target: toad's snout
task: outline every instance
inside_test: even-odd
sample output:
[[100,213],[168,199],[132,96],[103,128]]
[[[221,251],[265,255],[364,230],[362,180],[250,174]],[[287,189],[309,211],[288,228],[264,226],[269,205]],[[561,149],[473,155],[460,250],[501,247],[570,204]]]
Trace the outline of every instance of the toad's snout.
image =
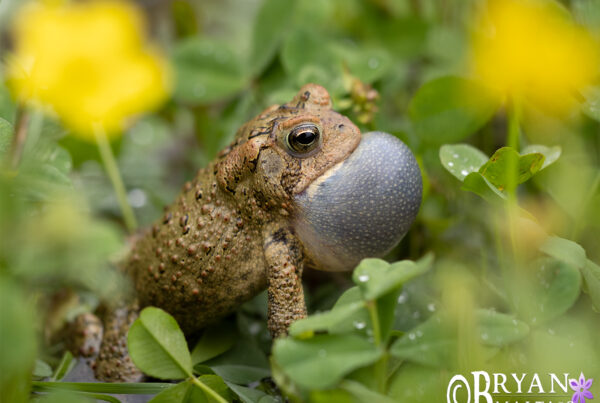
[[420,170],[413,154],[405,144],[393,136],[382,132],[370,132],[364,134],[358,147],[347,159],[333,167],[312,183],[301,193],[296,196],[297,213],[294,222],[294,229],[302,242],[309,257],[322,269],[336,271],[352,269],[363,258],[383,255],[396,245],[406,233],[417,214],[421,202],[422,182]]

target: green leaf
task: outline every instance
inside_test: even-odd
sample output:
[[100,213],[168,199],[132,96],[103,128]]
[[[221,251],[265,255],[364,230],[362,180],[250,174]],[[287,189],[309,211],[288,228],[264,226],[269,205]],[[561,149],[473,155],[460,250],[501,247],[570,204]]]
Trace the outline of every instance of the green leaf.
[[[149,401],[152,403],[204,403],[215,402],[213,398],[191,380],[187,380],[161,392]],[[222,379],[215,375],[204,375],[198,380],[227,400],[230,399],[230,394],[229,389]]]
[[600,122],[600,87],[596,86],[588,89],[584,92],[585,101],[582,105],[582,110],[584,114],[593,119]]
[[403,284],[413,278],[420,275],[429,270],[433,260],[431,255],[428,255],[416,263],[406,260],[390,264],[381,259],[371,258],[363,259],[353,273],[353,282],[358,285],[362,292],[363,296],[366,300],[373,300],[388,293],[393,290],[398,288]]
[[50,377],[52,374],[52,368],[45,362],[41,360],[37,359],[36,358],[35,363],[35,364],[32,375],[37,378],[43,378]]
[[13,134],[13,128],[11,124],[6,120],[0,117],[0,156],[8,152],[11,146]]
[[89,403],[90,400],[80,395],[71,392],[65,391],[58,391],[42,396],[39,400],[35,400],[36,403]]
[[362,293],[359,287],[355,286],[348,289],[338,298],[332,310],[344,309],[344,307],[354,304],[363,304],[363,308],[358,310],[346,320],[331,325],[328,330],[331,334],[345,334],[353,332],[355,333],[364,334],[367,332],[367,326],[370,322],[370,317],[365,304],[364,303]]
[[194,370],[194,374],[200,376],[200,375],[215,374],[215,372],[209,366],[202,364],[196,364],[193,369]]
[[31,371],[34,365],[37,343],[35,328],[37,322],[33,308],[30,303],[31,298],[27,298],[22,291],[20,285],[9,281],[5,278],[0,278],[0,390],[8,401],[21,401],[28,393],[29,388],[28,384]]
[[131,357],[136,366],[145,373],[160,379],[179,379],[191,376],[192,372],[191,359],[184,336],[174,318],[162,310],[154,307],[149,307],[142,310],[139,317],[131,326],[128,336],[128,346]]
[[395,357],[424,365],[438,367],[445,367],[455,361],[456,357],[456,332],[443,314],[439,313],[434,315],[424,322],[405,334],[393,343],[390,352]]
[[566,312],[576,301],[579,296],[581,287],[581,276],[579,271],[573,266],[559,262],[556,263],[548,261],[549,266],[542,266],[548,273],[551,279],[553,278],[547,291],[539,301],[539,321],[546,321],[559,316]]
[[251,338],[240,338],[234,346],[226,352],[204,363],[204,365],[214,368],[222,366],[237,365],[248,367],[255,367],[268,370],[269,366],[269,362],[264,353]]
[[[83,403],[89,403],[90,400],[102,401],[110,403],[121,403],[121,401],[115,397],[110,395],[93,393],[80,393],[76,395],[81,399],[83,400],[77,400]],[[63,401],[60,402],[63,403]]]
[[285,40],[281,52],[281,61],[285,70],[297,86],[311,82],[325,86],[331,94],[342,91],[343,89],[342,74],[342,63],[337,54],[331,51],[331,44],[327,40],[317,35],[311,30],[300,29],[290,33]]
[[515,286],[514,301],[515,306],[520,315],[531,324],[540,324],[556,318],[566,312],[575,302],[579,296],[581,288],[581,275],[578,269],[571,265],[552,258],[542,258],[535,262],[536,268],[536,277],[530,282],[524,282]]
[[399,402],[442,402],[446,401],[446,391],[450,377],[443,376],[444,372],[436,368],[405,362],[401,366],[397,372],[391,376],[387,395]]
[[27,253],[21,253],[13,262],[13,269],[20,277],[44,286],[57,282],[94,291],[100,298],[119,298],[124,290],[122,274],[109,264],[109,260],[123,249],[122,233],[104,220],[94,220],[82,211],[81,207],[76,205],[74,200],[66,203],[63,196],[61,202],[49,203],[41,214],[33,215],[21,223],[24,231],[32,231],[27,235]]
[[[405,334],[392,345],[390,351],[395,357],[430,366],[441,367],[446,367],[457,359],[457,333],[456,324],[451,322],[447,314],[443,312],[439,312],[431,317],[425,322]],[[502,347],[525,337],[530,332],[527,324],[508,315],[489,310],[481,310],[476,311],[478,333],[481,344],[488,347]]]
[[492,116],[499,106],[500,98],[482,85],[476,81],[458,77],[446,76],[425,83],[417,92],[410,103],[408,113],[416,134],[426,142],[434,144],[453,143],[461,140],[473,134],[483,126]]
[[207,369],[222,377],[225,381],[242,384],[248,384],[252,382],[257,381],[270,375],[269,365],[264,353],[258,346],[249,339],[242,338],[227,352],[203,364],[195,365],[194,370],[198,373],[206,373]]
[[[214,375],[204,375],[198,378],[199,381],[211,389],[227,401],[233,401],[233,395],[224,380],[218,376]],[[204,392],[207,397],[209,402],[216,400]]]
[[[16,106],[14,100],[5,84],[5,81],[0,68],[0,117],[11,123],[14,123],[14,119],[16,112],[17,107]],[[17,6],[19,2],[14,2],[12,6],[13,7]],[[0,25],[2,25],[2,17],[0,14]],[[7,2],[4,3],[6,6]]]
[[321,389],[333,386],[346,374],[358,368],[372,364],[381,356],[382,352],[365,339],[354,335],[318,335],[312,338],[303,340],[288,338],[276,340],[273,350],[273,357],[283,371],[295,382],[302,386],[312,389]]
[[211,366],[211,369],[218,375],[228,382],[232,382],[238,384],[249,384],[269,376],[270,372],[268,369],[256,366],[231,364],[233,365],[225,365]]
[[204,362],[221,354],[230,349],[234,344],[237,335],[234,327],[231,322],[224,321],[217,325],[205,329],[200,339],[197,343],[192,352],[191,357],[193,365]]
[[598,33],[600,26],[600,3],[595,0],[575,0],[570,4],[570,8],[577,23],[582,25],[591,32]]
[[189,380],[173,385],[173,386],[161,392],[151,399],[149,403],[180,403],[205,402],[207,401],[203,393],[194,386],[193,386]]
[[575,267],[581,269],[586,265],[587,260],[585,249],[575,242],[559,237],[548,237],[540,247],[540,250],[548,255]]
[[544,155],[544,161],[540,170],[545,168],[551,164],[558,160],[562,152],[561,146],[548,147],[543,145],[530,145],[521,150],[521,155],[531,154],[536,153]]
[[[381,23],[381,20],[377,19],[360,18],[360,24],[365,27],[367,33],[372,40],[385,46],[397,59],[409,61],[415,57],[420,57],[426,44],[429,28],[428,22],[423,18],[410,14],[408,15],[400,13],[387,23]],[[390,6],[395,3],[387,3]]]
[[397,402],[390,398],[379,393],[373,391],[369,389],[361,383],[355,381],[347,380],[343,380],[340,385],[341,389],[348,391],[350,393],[360,401],[365,402],[392,403]]
[[341,306],[336,305],[331,311],[314,314],[305,319],[294,322],[289,329],[289,334],[293,336],[301,336],[306,333],[322,331],[329,331],[340,323],[347,321],[360,310],[365,308],[365,304],[364,301],[360,301]]
[[88,382],[54,382],[32,381],[33,391],[41,392],[45,392],[57,390],[68,390],[89,393],[120,394],[157,394],[173,386],[169,383],[147,382],[149,383],[110,383]]
[[529,327],[526,323],[516,319],[513,316],[490,310],[478,310],[477,313],[478,328],[480,333],[480,340],[482,344],[495,347],[503,347],[522,339],[529,334]]
[[[513,149],[509,147],[503,147],[495,152],[493,156],[482,166],[480,167],[479,171],[486,179],[500,190],[504,190],[512,183],[517,184],[521,184],[529,179],[540,170],[544,162],[544,156],[538,153],[528,154],[521,156]],[[511,173],[511,166],[516,168],[517,177],[514,181],[509,177]]]
[[45,161],[47,164],[51,165],[61,172],[62,174],[67,175],[71,172],[72,166],[72,159],[70,154],[65,148],[58,146],[50,146],[41,151],[37,154],[40,159]]
[[65,149],[57,145],[55,141],[41,140],[34,145],[31,149],[25,151],[19,168],[18,185],[22,187],[24,193],[30,199],[42,201],[60,199],[68,191],[72,190],[72,183],[69,175],[72,165],[72,161],[70,153]]
[[266,68],[275,55],[284,37],[291,26],[290,22],[294,14],[294,9],[297,2],[289,0],[264,0],[259,10],[254,22],[251,48],[248,61],[250,72],[253,76],[258,75]]
[[589,294],[593,304],[596,311],[600,312],[600,266],[599,266],[590,260],[586,260],[586,265],[581,268],[581,272],[583,276],[585,283],[585,291]]
[[458,179],[464,181],[465,177],[471,173],[478,172],[480,167],[488,161],[488,157],[482,152],[473,146],[466,144],[456,144],[454,145],[443,145],[440,149],[439,154],[440,160],[445,169]]
[[333,402],[338,403],[356,403],[357,401],[350,393],[344,390],[340,389],[330,389],[326,390],[312,390],[310,393],[310,403],[329,403]]
[[351,75],[357,77],[364,83],[371,83],[377,80],[387,73],[392,66],[392,60],[388,52],[383,49],[371,46],[358,46],[354,43],[342,42],[332,42],[332,50],[336,53],[343,64],[348,70]]
[[240,399],[244,403],[255,403],[260,401],[262,403],[275,403],[278,401],[271,396],[260,390],[250,388],[238,385],[233,383],[225,382],[229,387]]
[[238,92],[246,85],[247,79],[243,71],[241,61],[226,44],[202,38],[194,37],[176,44],[173,53],[176,76],[176,83],[174,93],[175,99],[181,102],[195,104],[211,103],[228,97]]
[[491,203],[497,203],[498,201],[505,200],[506,196],[490,182],[479,172],[473,172],[464,177],[464,183],[461,189],[465,190],[470,191],[478,195],[487,201]]

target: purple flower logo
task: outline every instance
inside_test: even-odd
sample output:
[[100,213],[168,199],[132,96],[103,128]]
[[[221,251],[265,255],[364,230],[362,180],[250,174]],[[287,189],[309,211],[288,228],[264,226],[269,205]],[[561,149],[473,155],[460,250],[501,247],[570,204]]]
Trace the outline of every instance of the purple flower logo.
[[586,380],[582,372],[578,381],[575,379],[570,379],[570,385],[571,389],[575,392],[572,397],[572,403],[586,403],[586,399],[593,399],[594,396],[592,394],[589,390],[592,384],[593,380],[591,378]]

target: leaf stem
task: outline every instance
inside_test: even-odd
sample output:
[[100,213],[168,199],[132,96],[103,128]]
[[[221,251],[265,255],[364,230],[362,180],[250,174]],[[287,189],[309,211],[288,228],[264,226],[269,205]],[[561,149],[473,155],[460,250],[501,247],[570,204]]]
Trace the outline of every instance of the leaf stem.
[[215,400],[220,403],[229,403],[225,399],[211,388],[206,385],[197,378],[193,376],[190,378],[192,382],[193,383],[205,392],[209,394]]
[[117,197],[126,226],[129,232],[134,232],[137,227],[136,219],[133,211],[127,199],[126,189],[124,185],[113,153],[103,128],[99,125],[94,125],[94,134],[105,169],[110,179]]

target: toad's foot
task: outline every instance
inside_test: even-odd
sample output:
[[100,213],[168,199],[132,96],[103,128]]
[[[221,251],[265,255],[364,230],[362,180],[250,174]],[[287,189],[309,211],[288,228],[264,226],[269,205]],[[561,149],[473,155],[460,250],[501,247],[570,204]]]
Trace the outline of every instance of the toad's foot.
[[112,309],[108,309],[104,316],[104,335],[98,356],[91,364],[95,372],[96,376],[99,380],[114,382],[140,382],[143,378],[143,374],[134,364],[129,355],[127,347],[127,335],[130,327],[138,316],[139,310],[138,302]]

